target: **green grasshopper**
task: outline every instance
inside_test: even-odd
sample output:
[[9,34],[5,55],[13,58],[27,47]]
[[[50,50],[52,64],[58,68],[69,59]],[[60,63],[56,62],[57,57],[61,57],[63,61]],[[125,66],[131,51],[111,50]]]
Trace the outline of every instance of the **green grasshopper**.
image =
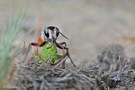
[[[38,43],[34,43],[36,42],[30,44],[30,45],[35,46],[37,47],[36,51],[33,55],[33,58],[38,61],[41,62],[45,60],[49,59],[50,64],[53,65],[59,64],[62,60],[64,64],[65,61],[63,61],[66,57],[70,57],[68,58],[70,59],[72,64],[76,67],[76,66],[73,62],[73,61],[70,56],[66,43],[66,42],[57,43],[56,41],[59,34],[59,33],[63,36],[68,39],[68,38],[61,33],[58,28],[53,26],[48,26],[50,27],[44,28],[41,32],[41,34],[39,38],[38,39]],[[61,55],[58,54],[57,49],[57,48],[62,49],[63,54]],[[38,47],[42,47],[42,52],[40,53],[38,53]]]
[[42,51],[41,53],[38,53],[38,56],[35,52],[33,56],[33,57],[40,62],[41,62],[46,59],[49,59],[51,64],[57,63],[55,62],[61,58],[61,55],[58,55],[57,52],[57,47],[55,43],[53,42],[49,42],[47,43],[43,46]]

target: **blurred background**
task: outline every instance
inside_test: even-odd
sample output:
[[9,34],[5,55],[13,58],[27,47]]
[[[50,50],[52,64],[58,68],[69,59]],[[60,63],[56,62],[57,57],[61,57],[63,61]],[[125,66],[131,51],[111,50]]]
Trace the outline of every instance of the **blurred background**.
[[[5,32],[5,34],[10,32],[6,32],[8,22],[9,22],[12,17],[14,10],[18,8],[18,3],[19,5],[23,4],[22,6],[23,8],[18,12],[25,12],[22,14],[25,14],[22,22],[20,25],[19,31],[16,36],[12,43],[12,48],[9,54],[12,58],[12,53],[15,48],[18,47],[21,49],[23,45],[23,41],[26,40],[29,42],[31,42],[35,41],[39,34],[42,27],[46,27],[50,25],[53,25],[58,27],[63,34],[69,38],[69,40],[67,40],[61,36],[59,36],[58,41],[63,41],[67,42],[72,58],[80,62],[90,61],[95,59],[100,51],[102,50],[102,48],[111,44],[119,44],[123,45],[126,51],[129,56],[135,56],[135,4],[135,0],[30,0],[23,2],[20,0],[0,0],[0,33]],[[4,46],[0,45],[0,51],[4,51]],[[26,35],[29,31],[29,36],[28,34],[26,38]]]

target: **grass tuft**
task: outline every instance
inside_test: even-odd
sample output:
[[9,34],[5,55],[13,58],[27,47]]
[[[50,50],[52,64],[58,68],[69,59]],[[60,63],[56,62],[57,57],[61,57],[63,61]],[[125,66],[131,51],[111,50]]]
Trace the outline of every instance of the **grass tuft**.
[[5,78],[6,75],[8,71],[8,69],[12,61],[10,57],[9,59],[9,55],[11,51],[12,45],[12,44],[17,37],[16,37],[20,30],[21,30],[20,28],[23,22],[23,21],[25,14],[25,7],[24,9],[25,2],[20,0],[18,1],[13,1],[13,6],[14,6],[12,10],[12,15],[8,22],[7,27],[4,33],[3,31],[0,35],[1,50],[0,55],[0,86],[1,84],[0,88],[2,85],[2,83]]

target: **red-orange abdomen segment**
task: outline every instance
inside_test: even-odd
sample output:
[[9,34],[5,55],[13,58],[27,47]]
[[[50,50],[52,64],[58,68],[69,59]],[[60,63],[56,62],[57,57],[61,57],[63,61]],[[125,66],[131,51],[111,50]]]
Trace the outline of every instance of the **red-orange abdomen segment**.
[[41,35],[38,39],[38,43],[40,44],[44,42],[44,40],[42,36]]

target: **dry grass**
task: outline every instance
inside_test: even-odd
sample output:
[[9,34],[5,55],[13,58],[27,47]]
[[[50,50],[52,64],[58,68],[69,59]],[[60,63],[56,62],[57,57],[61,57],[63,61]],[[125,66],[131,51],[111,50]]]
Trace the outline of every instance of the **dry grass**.
[[15,88],[18,90],[113,90],[131,90],[135,89],[134,83],[135,77],[134,67],[133,67],[135,62],[134,58],[131,58],[127,57],[122,46],[118,45],[113,45],[104,49],[98,57],[98,62],[93,65],[89,65],[86,67],[82,67],[78,69],[74,68],[70,68],[66,67],[67,68],[58,67],[54,69],[52,69],[53,67],[48,64],[44,63],[40,63],[34,60],[30,61],[27,60],[24,62],[19,61],[17,64],[17,69],[12,82],[16,82],[14,83],[12,83],[13,88]]

